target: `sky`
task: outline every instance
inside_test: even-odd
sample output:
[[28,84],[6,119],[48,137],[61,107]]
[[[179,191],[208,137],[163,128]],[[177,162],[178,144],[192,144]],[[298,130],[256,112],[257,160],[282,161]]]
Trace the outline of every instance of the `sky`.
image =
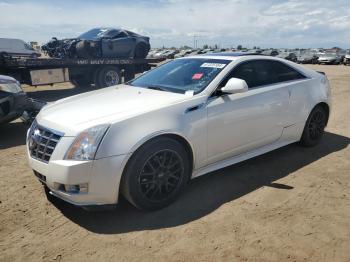
[[199,47],[205,44],[212,45],[217,44],[221,47],[235,47],[240,44],[249,47],[258,46],[262,47],[289,48],[330,47],[337,46],[350,49],[350,0],[199,0],[113,0],[69,0],[52,1],[46,0],[0,0],[0,37],[20,38],[26,41],[37,41],[41,43],[47,42],[51,37],[64,38],[76,37],[83,32],[95,27],[103,26],[124,28],[150,37],[152,47],[159,47],[164,46],[168,47],[185,45],[194,46],[194,37]]

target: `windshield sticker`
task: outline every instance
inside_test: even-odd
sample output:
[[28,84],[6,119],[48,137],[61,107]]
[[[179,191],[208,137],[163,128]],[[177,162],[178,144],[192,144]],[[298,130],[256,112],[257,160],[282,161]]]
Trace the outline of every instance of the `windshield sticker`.
[[204,73],[197,73],[193,75],[192,78],[194,80],[198,80],[202,78],[203,74]]
[[225,67],[226,64],[216,63],[204,63],[200,66],[202,67],[213,68],[217,68],[221,69]]

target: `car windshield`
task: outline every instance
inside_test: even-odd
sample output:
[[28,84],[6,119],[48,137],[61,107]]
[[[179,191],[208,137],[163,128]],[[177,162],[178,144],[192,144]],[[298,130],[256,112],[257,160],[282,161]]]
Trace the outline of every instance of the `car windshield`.
[[230,60],[199,58],[188,58],[184,59],[177,59],[158,67],[128,83],[129,85],[172,92],[180,93],[184,93],[187,91],[192,91],[196,94],[204,90],[211,81],[222,71],[225,66],[231,62]]
[[85,40],[91,40],[98,39],[102,37],[106,34],[106,32],[110,30],[111,29],[105,28],[94,28],[96,29],[92,29],[82,34],[77,38]]

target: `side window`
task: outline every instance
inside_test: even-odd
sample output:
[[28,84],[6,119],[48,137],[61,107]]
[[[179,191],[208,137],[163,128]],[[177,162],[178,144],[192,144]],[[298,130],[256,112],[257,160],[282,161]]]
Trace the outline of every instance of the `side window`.
[[245,62],[235,67],[232,71],[226,78],[222,83],[221,86],[225,85],[229,79],[233,77],[245,80],[249,88],[253,88],[270,84],[276,83],[277,81],[272,65],[267,61],[261,60],[254,60],[252,61]]
[[232,70],[226,77],[220,85],[221,86],[225,86],[229,79],[235,77],[233,78],[237,78],[245,80],[249,88],[251,88],[257,86],[257,79],[255,70],[254,61],[248,61],[250,62],[245,62]]
[[266,60],[258,60],[254,63],[255,65],[257,78],[258,80],[258,84],[255,86],[261,86],[273,84],[278,82],[277,76],[272,63],[269,63],[272,61]]
[[236,68],[232,73],[230,78],[233,77],[245,80],[249,88],[252,88],[257,86],[258,84],[258,80],[256,72],[255,64],[252,60],[252,62],[246,62]]
[[113,38],[118,34],[118,31],[116,30],[110,30],[104,33],[104,37]]
[[306,77],[294,69],[280,62],[275,61],[271,61],[273,65],[274,70],[276,73],[277,78],[278,82],[283,82],[288,81],[302,79]]
[[113,37],[114,39],[123,38],[128,36],[124,31],[120,31],[117,35]]
[[244,62],[237,67],[233,69],[220,85],[221,87],[225,85],[230,78],[237,78],[245,80],[249,88],[253,88],[277,83],[305,78],[304,76],[294,69],[282,63],[277,61],[267,60],[254,60],[252,61]]

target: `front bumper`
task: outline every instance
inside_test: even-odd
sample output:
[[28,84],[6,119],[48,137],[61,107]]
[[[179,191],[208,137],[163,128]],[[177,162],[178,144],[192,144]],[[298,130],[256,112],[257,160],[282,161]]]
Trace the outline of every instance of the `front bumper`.
[[[34,170],[37,177],[51,192],[55,196],[69,203],[80,206],[90,206],[116,204],[118,201],[120,179],[128,155],[123,155],[115,156],[89,161],[83,161],[61,160],[57,159],[58,154],[71,142],[73,138],[67,137],[62,137],[55,150],[50,161],[46,163],[31,157],[27,146],[27,153],[30,167]],[[69,193],[65,191],[63,185],[78,185],[81,184],[87,184],[87,192]]]
[[336,63],[336,60],[318,60],[318,63],[321,64],[332,64]]

